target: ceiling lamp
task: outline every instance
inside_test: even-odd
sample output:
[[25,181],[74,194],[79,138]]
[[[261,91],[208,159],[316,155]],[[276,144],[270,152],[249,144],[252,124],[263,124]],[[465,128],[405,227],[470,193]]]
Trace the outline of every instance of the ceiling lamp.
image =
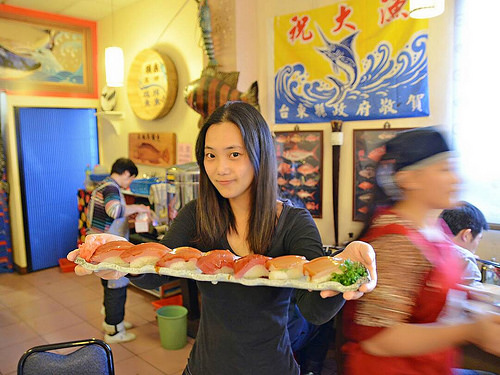
[[411,18],[419,19],[432,18],[440,15],[444,12],[445,6],[445,0],[410,0],[409,5]]
[[[108,87],[122,87],[124,83],[124,59],[123,50],[119,47],[113,46],[105,49],[105,64],[106,82]],[[112,40],[114,40],[114,21],[113,0],[111,0],[111,10],[112,36]]]

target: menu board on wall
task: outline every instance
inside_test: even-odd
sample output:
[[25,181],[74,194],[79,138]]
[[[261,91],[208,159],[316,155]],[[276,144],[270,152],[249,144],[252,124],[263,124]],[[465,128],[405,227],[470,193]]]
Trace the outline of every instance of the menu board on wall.
[[176,133],[154,133],[129,133],[129,158],[138,164],[162,167],[168,167],[176,163]]

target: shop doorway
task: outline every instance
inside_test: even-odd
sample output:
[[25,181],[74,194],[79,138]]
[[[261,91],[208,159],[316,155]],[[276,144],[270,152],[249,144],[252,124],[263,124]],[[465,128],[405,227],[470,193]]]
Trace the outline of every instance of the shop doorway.
[[48,108],[34,108],[16,107],[15,111],[20,180],[28,272],[34,271],[58,265],[59,258],[64,258],[66,254],[77,246],[79,214],[77,204],[77,190],[83,187],[86,165],[92,166],[99,163],[97,122],[94,109]]

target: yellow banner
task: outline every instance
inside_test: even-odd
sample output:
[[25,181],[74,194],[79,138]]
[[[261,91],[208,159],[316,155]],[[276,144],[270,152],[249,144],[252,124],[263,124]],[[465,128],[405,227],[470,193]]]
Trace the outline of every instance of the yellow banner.
[[407,0],[347,0],[325,7],[276,17],[274,22],[275,90],[275,103],[276,123],[327,122],[333,119],[352,120],[424,116],[429,114],[427,75],[427,21],[408,18]]

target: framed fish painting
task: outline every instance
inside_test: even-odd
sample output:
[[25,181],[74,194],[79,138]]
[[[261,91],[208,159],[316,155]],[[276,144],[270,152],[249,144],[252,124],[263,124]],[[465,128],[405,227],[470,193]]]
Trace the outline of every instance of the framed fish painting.
[[278,166],[278,183],[282,198],[290,199],[295,206],[302,207],[308,209],[313,218],[322,218],[322,184],[323,162],[323,131],[294,131],[288,132],[280,131],[276,131],[274,139]]
[[97,98],[97,51],[96,22],[0,4],[0,88],[12,94],[46,96]]
[[375,183],[375,172],[377,164],[380,159],[385,152],[385,142],[394,137],[400,131],[410,129],[408,128],[386,128],[382,129],[357,129],[353,130],[353,140],[354,144],[353,151],[353,221],[364,221],[367,217],[369,203],[373,196],[373,190]]
[[129,158],[138,164],[162,167],[167,167],[176,164],[176,134],[164,132],[162,133],[129,133]]

